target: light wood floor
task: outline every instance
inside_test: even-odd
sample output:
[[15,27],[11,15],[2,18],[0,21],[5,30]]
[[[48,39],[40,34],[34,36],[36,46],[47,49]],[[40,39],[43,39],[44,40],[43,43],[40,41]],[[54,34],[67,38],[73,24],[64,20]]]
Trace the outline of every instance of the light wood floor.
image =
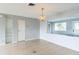
[[19,42],[16,44],[8,44],[1,46],[0,47],[0,54],[2,55],[6,54],[11,55],[75,55],[79,54],[79,52],[74,51],[70,49],[65,48],[52,43],[42,40],[32,40],[30,41],[25,41],[27,42],[23,41]]

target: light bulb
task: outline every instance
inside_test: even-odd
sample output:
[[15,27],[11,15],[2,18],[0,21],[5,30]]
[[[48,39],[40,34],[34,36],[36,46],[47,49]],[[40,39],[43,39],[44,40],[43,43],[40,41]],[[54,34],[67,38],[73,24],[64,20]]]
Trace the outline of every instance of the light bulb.
[[45,20],[45,16],[40,16],[40,20],[43,21]]

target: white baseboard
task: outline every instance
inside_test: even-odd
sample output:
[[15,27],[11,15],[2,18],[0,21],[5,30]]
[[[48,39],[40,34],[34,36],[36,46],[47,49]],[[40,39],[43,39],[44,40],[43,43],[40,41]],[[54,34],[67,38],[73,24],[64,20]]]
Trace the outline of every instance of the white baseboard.
[[35,40],[39,40],[37,39],[26,39],[25,41]]

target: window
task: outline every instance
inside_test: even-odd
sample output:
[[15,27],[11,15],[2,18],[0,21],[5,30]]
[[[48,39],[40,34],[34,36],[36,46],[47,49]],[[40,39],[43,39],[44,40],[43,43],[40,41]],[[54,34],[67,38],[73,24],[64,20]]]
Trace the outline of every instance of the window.
[[55,31],[66,31],[66,22],[61,22],[59,23],[55,23]]
[[51,32],[51,24],[49,22],[48,26],[47,30],[49,31],[47,32]]
[[[78,36],[79,38],[79,22],[78,18],[72,19],[71,17],[70,19],[66,20],[68,19],[64,20],[60,20],[52,21],[47,22],[49,23],[48,26],[48,31],[49,33],[60,34],[71,36]],[[51,26],[50,27],[50,25],[51,25]]]
[[74,22],[74,31],[75,33],[79,33],[79,22]]

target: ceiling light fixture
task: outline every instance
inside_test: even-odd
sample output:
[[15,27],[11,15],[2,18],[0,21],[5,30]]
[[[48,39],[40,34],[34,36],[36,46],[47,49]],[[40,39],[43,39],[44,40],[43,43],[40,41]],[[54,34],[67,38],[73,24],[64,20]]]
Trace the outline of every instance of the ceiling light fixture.
[[29,3],[26,5],[31,6],[35,6],[35,4],[33,3]]
[[45,17],[43,13],[44,12],[44,8],[41,8],[42,12],[42,15],[40,17],[40,21],[45,21]]

